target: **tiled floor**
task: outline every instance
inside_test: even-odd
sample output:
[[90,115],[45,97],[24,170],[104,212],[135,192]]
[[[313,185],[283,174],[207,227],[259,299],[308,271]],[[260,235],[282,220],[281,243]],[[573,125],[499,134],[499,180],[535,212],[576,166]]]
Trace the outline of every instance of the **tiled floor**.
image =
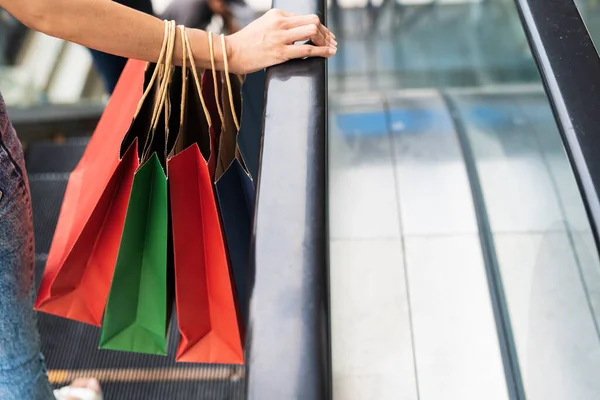
[[[589,255],[598,253],[583,239],[592,235],[573,175],[562,146],[557,128],[552,125],[551,111],[542,93],[521,96],[515,100],[506,99],[513,105],[507,109],[509,123],[505,125],[471,125],[468,131],[473,141],[477,142],[479,137],[486,136],[501,144],[502,151],[490,151],[490,146],[474,146],[488,212],[490,218],[523,378],[527,392],[533,399],[592,399],[600,392],[600,381],[594,378],[600,371],[600,339],[598,327],[600,268],[597,258]],[[487,99],[475,96],[462,103],[485,103]],[[578,253],[587,250],[583,260]],[[536,118],[545,112],[548,118]]]
[[[472,203],[466,173],[451,122],[438,95],[432,92],[408,95],[389,96],[385,102],[375,97],[369,105],[362,100],[363,112],[370,121],[362,130],[373,129],[364,135],[354,129],[339,130],[337,126],[361,127],[360,123],[344,124],[344,113],[357,111],[357,105],[347,98],[332,105],[330,172],[330,205],[332,241],[331,270],[334,395],[336,399],[433,399],[444,398],[477,399],[506,399],[503,374]],[[394,110],[411,110],[418,115],[445,116],[412,126],[408,121],[394,120]],[[396,131],[379,132],[371,127],[384,126],[379,119],[383,119]]]
[[[389,94],[332,97],[330,137],[330,193],[332,327],[334,394],[335,400],[374,399],[504,399],[508,396],[469,181],[454,125],[440,95],[434,91],[408,91]],[[496,251],[525,391],[528,399],[595,399],[600,391],[600,343],[597,324],[600,307],[600,264],[580,196],[543,93],[523,89],[521,93],[487,95],[450,93],[458,107],[476,161]]]

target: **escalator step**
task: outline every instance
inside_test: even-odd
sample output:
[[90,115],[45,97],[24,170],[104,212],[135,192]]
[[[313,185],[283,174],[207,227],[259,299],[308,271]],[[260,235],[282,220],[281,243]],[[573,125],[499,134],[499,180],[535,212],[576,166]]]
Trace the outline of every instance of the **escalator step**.
[[129,385],[125,383],[110,383],[103,385],[103,389],[107,398],[116,399],[138,400],[157,399],[189,399],[232,400],[243,399],[244,382],[240,381],[236,382],[220,381],[207,382],[203,384],[192,382],[181,383],[179,382],[162,382],[146,382],[135,385]]
[[68,174],[64,173],[47,173],[45,174],[30,174],[29,179],[31,191],[33,213],[36,255],[47,254],[49,250],[59,215],[61,206],[68,180]]
[[[57,375],[55,371],[71,371],[76,374],[79,370],[79,376],[86,375],[85,371],[97,375],[100,380],[109,379],[103,386],[106,398],[117,399],[201,399],[243,399],[243,380],[230,379],[242,367],[175,363],[174,357],[179,335],[174,321],[171,325],[171,331],[169,343],[169,356],[165,357],[113,351],[98,350],[100,328],[41,313],[39,317],[39,327],[42,339],[42,348],[46,358],[51,380]],[[58,386],[69,382],[56,381],[52,382]],[[202,369],[200,374],[197,369]]]
[[74,170],[82,156],[89,141],[89,138],[73,138],[59,144],[51,142],[47,142],[31,143],[28,147],[25,156],[27,168],[30,174],[43,173],[68,173]]

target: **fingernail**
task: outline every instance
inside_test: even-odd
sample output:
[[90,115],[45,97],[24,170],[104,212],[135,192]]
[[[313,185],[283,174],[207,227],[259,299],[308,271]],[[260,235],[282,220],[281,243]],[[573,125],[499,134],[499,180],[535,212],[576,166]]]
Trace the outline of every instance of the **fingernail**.
[[336,54],[337,50],[337,48],[330,48],[329,50],[329,54],[332,56]]
[[331,43],[336,46],[337,46],[338,42],[333,39],[331,39]]

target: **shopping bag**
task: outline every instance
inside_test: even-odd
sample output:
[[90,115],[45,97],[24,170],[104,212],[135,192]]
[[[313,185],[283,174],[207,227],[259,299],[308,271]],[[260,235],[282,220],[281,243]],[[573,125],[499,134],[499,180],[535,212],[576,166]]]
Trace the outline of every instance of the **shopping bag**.
[[170,305],[168,299],[168,213],[166,160],[169,144],[170,99],[169,93],[174,72],[171,62],[173,50],[175,30],[174,23],[170,23],[168,50],[164,69],[161,65],[162,77],[157,101],[154,107],[149,140],[142,150],[139,169],[135,173],[127,210],[123,232],[101,331],[100,348],[150,354],[167,355],[167,334]]
[[214,148],[206,128],[213,125],[199,82],[189,45],[186,41],[186,49],[190,56],[191,72],[181,107],[181,129],[172,156],[168,162],[175,269],[177,316],[180,334],[180,340],[176,358],[179,362],[191,362],[237,364],[243,364],[243,351],[224,241],[213,189],[213,181],[208,163]]
[[[95,325],[100,325],[110,286],[124,222],[126,209],[134,173],[138,166],[137,142],[145,139],[150,116],[149,109],[150,102],[141,97],[145,85],[148,90],[155,82],[150,83],[154,70],[146,68],[145,62],[129,60],[80,162],[70,176],[53,240],[35,304],[36,310]],[[120,153],[119,148],[127,131],[133,139],[129,147]]]
[[[216,176],[216,190],[228,251],[230,263],[235,285],[238,308],[242,320],[246,325],[248,304],[247,293],[247,282],[254,201],[254,185],[237,145],[237,135],[238,129],[233,122],[231,110],[235,110],[230,107],[224,107],[225,120],[220,149],[220,155],[217,163],[224,166],[224,170],[221,175]],[[226,90],[223,97],[224,105],[228,101],[229,95]],[[234,84],[234,88],[239,89],[238,85]],[[239,93],[238,89],[232,93]],[[237,81],[231,79],[232,83]]]
[[[254,202],[254,185],[238,146],[238,132],[241,127],[237,116],[241,114],[242,107],[241,90],[242,80],[237,76],[228,74],[227,68],[221,77],[224,82],[221,97],[216,99],[221,108],[222,128],[220,137],[216,168],[215,185],[221,218],[225,235],[229,258],[234,284],[239,314],[243,328],[247,322],[248,301],[247,296],[247,283]],[[221,37],[221,44],[225,43]]]
[[166,355],[167,302],[166,296],[167,280],[167,199],[166,178],[156,152],[139,169],[135,175],[121,243],[105,314],[101,333],[100,348],[107,349]]
[[265,69],[246,75],[242,85],[242,95],[243,103],[240,129],[238,135],[238,143],[240,152],[250,174],[254,181],[258,178],[259,157],[261,142],[262,123],[264,112]]

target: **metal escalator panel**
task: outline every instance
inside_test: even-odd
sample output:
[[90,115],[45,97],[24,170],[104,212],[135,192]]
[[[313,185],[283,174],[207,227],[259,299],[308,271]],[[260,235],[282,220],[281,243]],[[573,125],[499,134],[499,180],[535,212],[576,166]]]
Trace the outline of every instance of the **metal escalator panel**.
[[[598,196],[590,190],[599,179],[596,157],[591,156],[597,145],[595,109],[586,108],[587,98],[597,99],[597,84],[586,83],[586,72],[594,71],[594,82],[600,74],[600,62],[570,1],[553,0],[553,8],[538,0],[518,0],[519,5],[532,5],[534,28],[521,25],[515,1],[501,0],[450,4],[432,1],[427,8],[384,1],[377,26],[371,26],[371,16],[365,9],[337,7],[332,19],[341,46],[330,71],[330,191],[333,382],[334,399],[352,400],[373,397],[380,399],[595,399],[600,390],[596,377],[600,369],[600,342],[598,330],[600,299],[600,264],[592,211],[598,207]],[[578,76],[569,71],[569,57],[588,60],[577,65]],[[561,6],[566,9],[572,23],[562,21]],[[555,66],[561,70],[557,85],[551,73]],[[529,51],[527,31],[537,58]],[[560,102],[561,91],[569,98]],[[568,37],[572,45],[560,44]]]
[[[458,94],[454,98],[459,114],[465,118],[467,134],[471,143],[484,195],[517,352],[527,398],[593,398],[600,388],[594,377],[600,369],[600,358],[598,322],[599,308],[600,267],[588,218],[546,97],[541,90],[524,91],[518,98],[504,94]],[[494,110],[497,117],[494,123],[474,116]]]
[[363,399],[370,393],[378,393],[377,398],[472,398],[505,399],[507,394],[492,308],[486,284],[486,276],[466,170],[451,117],[440,94],[432,89],[375,95],[341,96],[332,101],[330,141],[330,185],[332,336],[334,399]]

